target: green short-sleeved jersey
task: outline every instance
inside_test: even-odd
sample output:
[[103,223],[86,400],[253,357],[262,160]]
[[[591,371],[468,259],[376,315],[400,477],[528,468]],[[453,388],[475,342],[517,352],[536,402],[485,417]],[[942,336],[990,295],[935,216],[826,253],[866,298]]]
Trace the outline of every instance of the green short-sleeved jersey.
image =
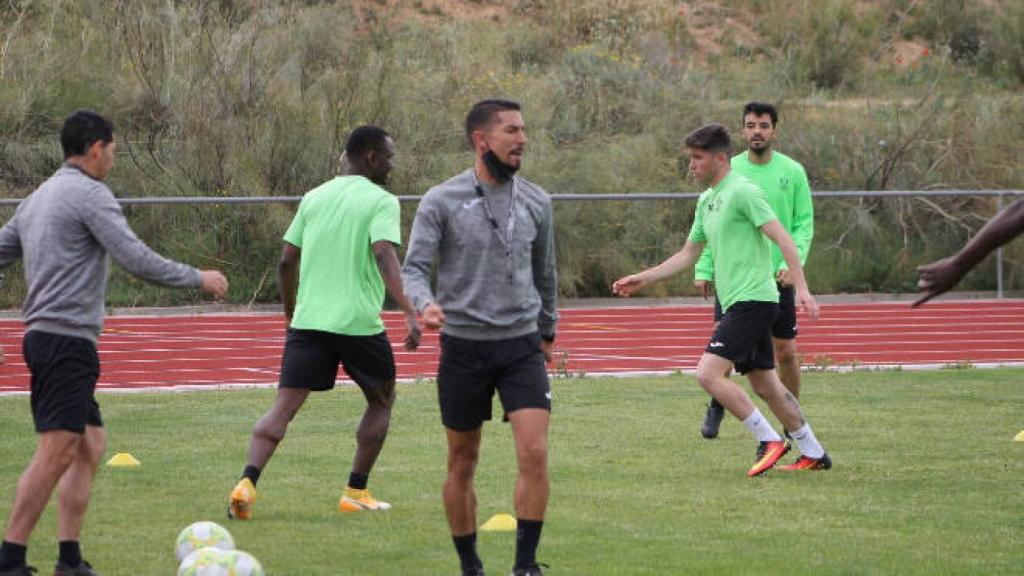
[[[739,174],[751,180],[765,192],[769,203],[783,227],[792,237],[802,264],[806,262],[813,235],[813,211],[810,186],[804,169],[799,163],[779,151],[773,151],[770,162],[763,165],[750,162],[749,151],[733,157],[731,161],[732,168]],[[779,247],[772,244],[772,259],[774,271],[787,268]]]
[[[771,207],[776,214],[782,226],[792,238],[802,265],[806,263],[814,233],[812,196],[806,172],[798,162],[778,151],[772,151],[771,158],[767,164],[756,164],[750,161],[749,150],[733,157],[730,164],[733,170],[752,181],[763,190]],[[695,268],[695,279],[712,280],[714,273],[711,255],[706,250]],[[773,244],[771,249],[774,272],[788,268],[778,246]]]
[[383,240],[400,245],[400,206],[397,198],[363,176],[342,176],[334,179],[306,193],[283,240],[301,249],[299,281],[296,306],[291,324],[293,328],[318,330],[347,335],[362,336],[381,333],[384,329],[380,314],[384,302],[385,288],[371,248],[372,243]]
[[692,242],[706,243],[712,255],[715,274],[716,293],[724,311],[736,302],[745,301],[778,302],[778,293],[773,273],[770,251],[771,241],[761,232],[760,227],[776,218],[762,190],[746,178],[732,171],[716,185],[700,195],[693,224],[688,239]]

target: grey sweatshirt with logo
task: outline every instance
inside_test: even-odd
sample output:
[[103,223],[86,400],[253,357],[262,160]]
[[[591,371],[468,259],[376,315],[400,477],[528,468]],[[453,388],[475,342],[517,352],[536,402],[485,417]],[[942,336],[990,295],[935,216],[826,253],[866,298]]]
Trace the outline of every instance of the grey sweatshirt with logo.
[[[520,177],[515,178],[515,199],[512,198],[512,181],[496,188],[481,185],[483,198],[476,193],[472,168],[431,189],[423,197],[415,216],[402,273],[405,292],[419,312],[434,300],[441,306],[446,318],[442,332],[457,337],[481,340],[512,338],[537,331],[546,338],[554,338],[557,320],[556,297],[557,293],[553,217],[550,197],[538,186]],[[431,274],[435,260],[437,264],[437,298],[431,289]],[[511,219],[512,233],[508,234],[510,205],[516,207]]]
[[166,259],[147,247],[131,230],[116,199],[108,187],[77,169],[66,164],[18,205],[15,215],[0,230],[0,268],[8,266],[20,257],[24,262],[27,292],[22,311],[27,330],[37,330],[97,340],[102,328],[110,256],[129,273],[154,283],[174,287],[198,287],[202,281],[201,272],[195,268]]

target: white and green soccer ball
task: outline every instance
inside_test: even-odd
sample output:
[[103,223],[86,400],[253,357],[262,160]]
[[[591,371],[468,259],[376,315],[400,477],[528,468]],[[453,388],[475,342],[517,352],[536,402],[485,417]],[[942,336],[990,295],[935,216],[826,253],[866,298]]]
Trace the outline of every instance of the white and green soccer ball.
[[[210,575],[216,574],[218,576],[265,576],[265,572],[258,560],[249,553],[239,550],[233,550],[222,553],[216,561],[216,565],[224,570],[224,572],[211,572]],[[202,576],[206,576],[205,572]]]
[[222,526],[216,523],[207,521],[201,521],[189,525],[179,533],[175,545],[176,561],[181,562],[192,552],[205,547],[213,547],[226,551],[235,549],[235,543],[230,533]]
[[177,576],[200,576],[210,574],[214,574],[213,569],[221,570],[217,563],[221,556],[227,553],[227,551],[213,547],[204,547],[190,553],[182,560],[177,572]]

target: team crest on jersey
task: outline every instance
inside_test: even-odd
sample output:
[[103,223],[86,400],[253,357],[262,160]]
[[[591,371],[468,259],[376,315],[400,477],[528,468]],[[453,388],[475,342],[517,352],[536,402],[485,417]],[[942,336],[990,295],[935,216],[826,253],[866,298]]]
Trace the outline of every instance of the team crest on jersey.
[[720,199],[715,198],[708,201],[707,206],[707,211],[712,212],[717,211],[721,203]]
[[779,183],[782,188],[788,188],[790,184],[789,178],[785,176],[781,176],[779,180]]

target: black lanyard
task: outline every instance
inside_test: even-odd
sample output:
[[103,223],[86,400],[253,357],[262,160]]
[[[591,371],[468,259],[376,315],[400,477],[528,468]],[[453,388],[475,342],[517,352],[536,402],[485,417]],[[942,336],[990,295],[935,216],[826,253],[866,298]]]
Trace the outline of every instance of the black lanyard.
[[486,218],[490,223],[496,235],[505,248],[508,268],[507,278],[511,284],[513,280],[513,242],[515,230],[515,221],[517,194],[517,179],[513,175],[510,194],[508,220],[504,238],[502,238],[501,231],[497,220],[493,214],[474,169],[473,176],[475,193],[480,202]]
[[504,239],[502,237],[498,222],[493,214],[485,195],[483,189],[478,180],[474,170],[474,186],[476,195],[480,200],[486,218],[490,223],[493,229],[503,244],[509,256],[511,255],[514,234],[514,230],[517,194],[517,179],[513,176],[509,204],[508,220]]

